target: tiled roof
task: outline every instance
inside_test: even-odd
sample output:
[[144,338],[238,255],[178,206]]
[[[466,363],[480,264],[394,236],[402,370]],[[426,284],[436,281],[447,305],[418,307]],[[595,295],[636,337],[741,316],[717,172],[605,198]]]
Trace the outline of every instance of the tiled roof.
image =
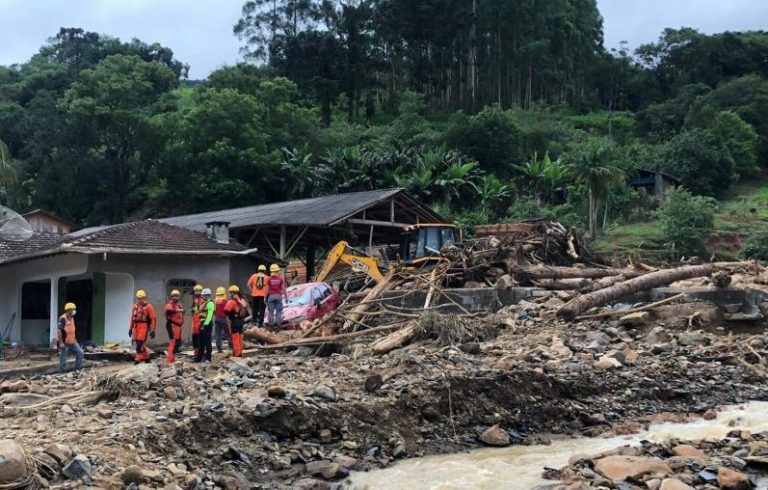
[[[259,226],[289,225],[308,226],[330,226],[369,207],[399,195],[407,196],[403,189],[385,189],[341,194],[238,208],[167,218],[159,221],[195,230],[202,231],[206,229],[205,223],[216,222],[228,222],[230,229]],[[442,221],[442,219],[430,209],[409,197],[415,211],[419,211],[427,217],[424,221]]]
[[30,239],[23,241],[8,241],[0,240],[0,262],[43,252],[57,252],[76,251],[87,253],[89,249],[109,249],[125,251],[133,250],[143,252],[152,251],[207,252],[231,252],[242,251],[247,248],[237,243],[219,243],[203,233],[151,220],[145,220],[131,223],[93,228],[89,231],[81,231],[66,235],[36,233]]
[[220,243],[208,237],[205,233],[194,231],[153,220],[144,220],[135,222],[99,228],[92,232],[85,234],[76,233],[68,235],[65,241],[68,246],[88,248],[112,248],[123,249],[196,251],[205,250],[242,251],[246,248],[236,243]]
[[36,233],[30,238],[23,241],[12,241],[0,239],[0,261],[19,256],[21,256],[53,248],[62,243],[66,238],[60,234],[46,233]]

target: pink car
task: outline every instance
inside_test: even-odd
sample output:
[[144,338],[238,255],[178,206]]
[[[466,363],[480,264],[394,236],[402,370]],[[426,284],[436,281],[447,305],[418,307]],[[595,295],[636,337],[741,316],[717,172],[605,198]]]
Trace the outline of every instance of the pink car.
[[[335,310],[341,301],[337,292],[329,285],[323,282],[312,282],[289,287],[287,291],[288,301],[283,304],[283,328],[288,329],[297,328],[302,321],[306,320],[310,321],[321,317]],[[266,323],[272,321],[267,314]]]

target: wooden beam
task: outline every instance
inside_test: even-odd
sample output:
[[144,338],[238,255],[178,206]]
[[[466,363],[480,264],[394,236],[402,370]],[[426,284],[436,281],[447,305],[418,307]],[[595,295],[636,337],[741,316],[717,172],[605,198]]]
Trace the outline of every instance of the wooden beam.
[[286,252],[286,254],[290,254],[291,252],[298,243],[308,229],[310,227],[306,226],[303,229],[297,236],[293,241],[292,243]]
[[394,228],[401,228],[409,225],[406,224],[393,222],[362,219],[357,219],[353,218],[346,221],[351,224],[360,225],[366,225],[387,227]]

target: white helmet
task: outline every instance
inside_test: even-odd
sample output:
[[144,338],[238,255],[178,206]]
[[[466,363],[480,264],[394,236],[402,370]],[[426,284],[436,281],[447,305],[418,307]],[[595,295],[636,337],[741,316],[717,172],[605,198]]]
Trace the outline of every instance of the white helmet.
[[201,294],[204,296],[206,295],[211,296],[212,294],[212,292],[210,288],[204,288]]

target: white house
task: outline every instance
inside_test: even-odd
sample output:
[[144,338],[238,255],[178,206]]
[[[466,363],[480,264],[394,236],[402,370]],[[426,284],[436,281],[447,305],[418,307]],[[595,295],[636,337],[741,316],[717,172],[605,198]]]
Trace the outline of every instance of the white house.
[[171,289],[181,289],[187,312],[184,340],[189,336],[189,309],[192,287],[199,283],[211,288],[239,284],[242,288],[258,264],[274,261],[240,245],[212,238],[203,233],[150,220],[88,229],[67,234],[37,233],[30,239],[22,242],[0,240],[0,335],[5,334],[4,339],[32,346],[49,346],[56,340],[56,322],[66,302],[73,301],[77,306],[78,341],[97,344],[130,342],[128,331],[130,311],[135,290],[144,288],[159,317],[156,343],[167,342],[167,336],[162,319],[162,308]]

